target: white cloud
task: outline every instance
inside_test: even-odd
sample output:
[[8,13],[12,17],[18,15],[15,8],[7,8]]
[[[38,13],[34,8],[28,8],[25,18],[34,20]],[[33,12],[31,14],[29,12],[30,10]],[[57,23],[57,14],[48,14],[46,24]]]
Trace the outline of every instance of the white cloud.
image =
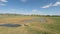
[[0,2],[0,6],[6,6],[6,4],[3,4],[9,1],[5,0],[0,0],[1,4]]
[[54,6],[56,6],[60,5],[60,2],[56,2],[56,3],[52,5]]
[[27,2],[27,0],[20,0],[23,2]]
[[51,3],[48,5],[41,7],[44,8],[48,8],[54,6],[59,6],[60,4],[60,2],[57,2],[53,4]]
[[0,2],[9,2],[6,0],[0,0]]
[[43,6],[42,8],[48,8],[52,6],[52,4],[48,4],[50,5]]
[[9,9],[12,11],[16,11],[18,9]]
[[36,9],[32,10],[32,12],[37,12],[39,10],[34,10]]
[[0,4],[0,6],[6,6],[6,4]]
[[40,15],[38,14],[43,15],[44,13],[42,11],[35,9],[31,11],[33,12],[30,14],[35,14]]

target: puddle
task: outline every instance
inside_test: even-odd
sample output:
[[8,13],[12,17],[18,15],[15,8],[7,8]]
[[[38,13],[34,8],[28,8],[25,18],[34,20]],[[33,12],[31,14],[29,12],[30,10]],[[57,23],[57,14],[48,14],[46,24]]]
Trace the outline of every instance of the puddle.
[[18,27],[22,25],[18,24],[0,24],[0,26],[11,27]]
[[32,22],[32,20],[23,20],[23,22]]
[[31,20],[24,20],[21,22],[27,22],[25,23],[34,22],[39,22],[43,23],[48,21],[44,18],[34,18]]
[[33,21],[37,21],[43,23],[48,21],[44,18],[33,18]]

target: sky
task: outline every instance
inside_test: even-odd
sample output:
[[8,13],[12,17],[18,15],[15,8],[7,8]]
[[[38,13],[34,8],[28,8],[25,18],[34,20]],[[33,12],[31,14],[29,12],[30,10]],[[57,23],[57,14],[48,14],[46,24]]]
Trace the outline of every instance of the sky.
[[28,15],[32,14],[45,15],[60,15],[60,0],[0,0],[0,13],[6,14],[5,13],[20,14],[25,14],[27,15],[30,14]]

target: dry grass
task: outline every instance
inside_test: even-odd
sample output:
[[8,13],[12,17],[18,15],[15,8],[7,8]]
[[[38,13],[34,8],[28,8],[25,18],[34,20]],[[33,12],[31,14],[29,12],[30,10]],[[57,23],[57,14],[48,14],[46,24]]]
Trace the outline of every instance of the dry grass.
[[[48,28],[47,29],[42,25],[43,23],[42,23],[35,21],[29,23],[21,22],[25,20],[32,20],[33,18],[35,18],[35,17],[14,17],[14,18],[13,17],[10,17],[10,18],[2,18],[0,19],[0,25],[1,23],[18,23],[18,24],[22,24],[23,26],[17,27],[17,28],[12,28],[12,27],[0,27],[0,34],[40,34],[41,33],[41,34],[45,32],[48,32],[52,34],[58,34],[58,32],[49,30]],[[54,21],[52,19],[46,18],[47,20],[46,24],[50,25],[49,24],[53,24]],[[28,25],[28,26],[24,26],[24,24]],[[37,19],[38,17],[36,17]],[[43,17],[43,18],[45,18]],[[40,18],[40,17],[39,17]],[[45,24],[45,23],[44,23]],[[41,32],[42,32],[42,33]]]
[[2,18],[4,19],[0,19],[0,23],[21,23],[21,21],[25,20],[29,20],[33,18]]

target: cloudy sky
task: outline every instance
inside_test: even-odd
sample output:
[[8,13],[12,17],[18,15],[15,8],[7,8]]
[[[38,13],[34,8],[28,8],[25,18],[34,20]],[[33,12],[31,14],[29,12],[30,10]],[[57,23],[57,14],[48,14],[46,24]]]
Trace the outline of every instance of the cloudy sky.
[[60,0],[0,0],[0,13],[10,13],[23,14],[34,14],[47,15],[60,15]]

